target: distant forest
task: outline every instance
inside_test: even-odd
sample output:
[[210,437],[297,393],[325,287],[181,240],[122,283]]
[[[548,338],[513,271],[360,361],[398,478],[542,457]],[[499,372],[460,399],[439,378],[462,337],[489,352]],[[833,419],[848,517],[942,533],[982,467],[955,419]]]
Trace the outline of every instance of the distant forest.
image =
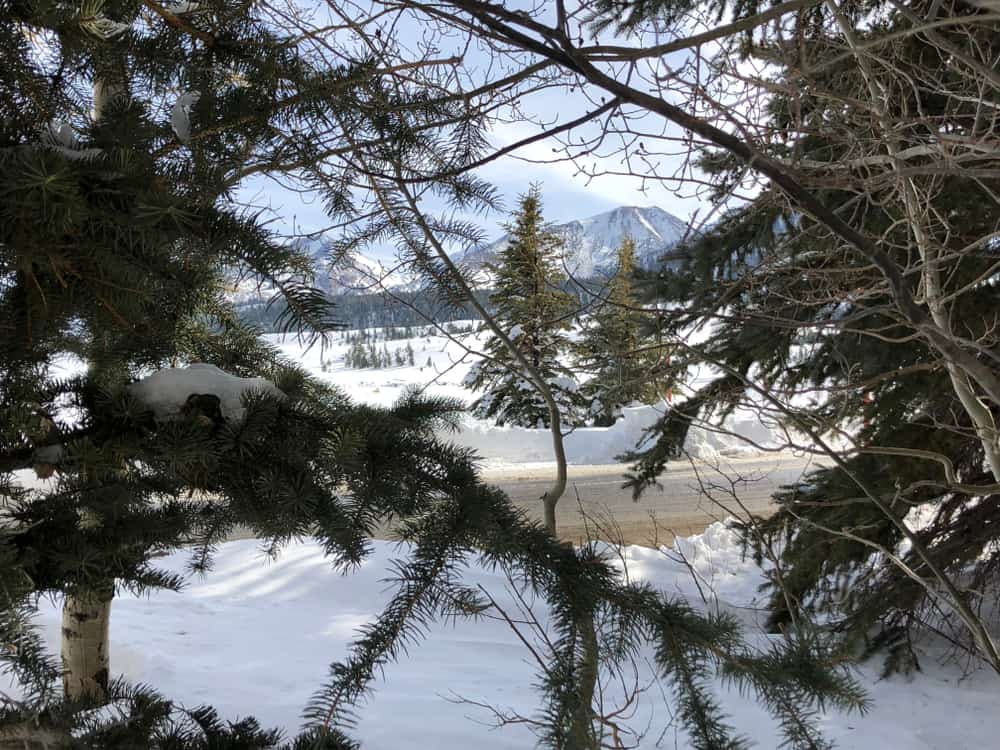
[[[391,296],[383,293],[368,294],[356,293],[331,295],[335,308],[335,318],[350,330],[378,327],[398,327],[426,325],[430,321],[441,323],[459,320],[477,320],[481,317],[469,302],[459,307],[445,302],[426,291],[393,291]],[[591,306],[606,293],[607,278],[563,280],[557,287],[576,298],[579,304],[577,313],[586,314]],[[264,333],[276,332],[276,323],[285,307],[283,302],[269,306],[264,302],[238,304],[237,309],[242,320],[257,327]],[[490,297],[495,290],[484,289],[475,291],[476,299],[488,310],[492,311]]]
[[[344,294],[332,296],[336,319],[348,328],[355,329],[378,327],[427,325],[428,321],[443,322],[476,319],[480,317],[472,305],[467,304],[460,307],[445,303],[426,292],[401,292],[394,292],[392,297],[382,294]],[[239,305],[237,309],[241,319],[265,332],[274,332],[276,328],[275,322],[283,312],[284,304],[251,303]],[[489,309],[489,291],[476,292],[477,299]]]

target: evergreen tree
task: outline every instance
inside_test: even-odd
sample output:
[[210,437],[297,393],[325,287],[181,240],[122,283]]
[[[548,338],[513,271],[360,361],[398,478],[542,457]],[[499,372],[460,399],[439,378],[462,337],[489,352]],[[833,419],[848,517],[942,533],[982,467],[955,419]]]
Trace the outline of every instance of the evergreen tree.
[[[539,186],[534,186],[522,197],[512,223],[506,226],[508,238],[497,265],[491,267],[495,280],[495,290],[490,298],[495,318],[527,361],[551,387],[567,425],[578,423],[581,401],[573,374],[559,360],[569,349],[568,332],[576,306],[574,297],[558,288],[564,277],[559,268],[561,241],[544,223]],[[473,415],[502,424],[546,428],[550,425],[548,407],[521,372],[521,366],[503,342],[495,337],[486,344],[486,358],[471,369],[465,386],[482,393],[471,406]]]
[[609,282],[596,309],[583,327],[582,337],[575,347],[577,368],[594,376],[581,389],[584,401],[590,403],[589,411],[598,427],[613,424],[622,406],[634,403],[652,403],[660,398],[655,381],[655,368],[665,355],[648,334],[654,328],[655,317],[638,309],[640,302],[633,286],[633,276],[636,269],[635,247],[633,239],[628,236],[618,250],[618,265],[615,275]]
[[[780,548],[780,579],[771,580],[772,627],[783,628],[801,614],[833,618],[845,639],[874,650],[886,646],[889,668],[915,666],[912,638],[925,623],[938,632],[946,628],[972,651],[985,654],[955,613],[912,576],[939,581],[931,566],[958,581],[975,581],[976,591],[996,588],[998,525],[984,521],[997,511],[996,478],[978,428],[956,388],[953,368],[899,315],[880,272],[821,225],[790,207],[778,189],[771,188],[688,244],[682,269],[662,271],[652,294],[678,307],[665,336],[682,335],[694,322],[718,318],[707,341],[676,362],[676,374],[706,361],[724,372],[660,421],[653,447],[637,454],[636,488],[652,480],[679,451],[692,420],[723,417],[747,393],[747,386],[787,403],[784,424],[825,439],[853,433],[855,449],[774,496],[781,510],[756,527],[745,527],[747,542],[761,558]],[[997,339],[990,311],[997,307],[995,239],[999,182],[995,176],[972,177],[933,161],[900,184],[884,154],[859,151],[859,144],[886,144],[899,151],[932,149],[943,138],[971,138],[979,126],[978,71],[958,73],[939,51],[945,43],[966,61],[999,51],[996,22],[963,26],[927,37],[918,33],[887,42],[912,23],[905,15],[889,13],[884,25],[854,29],[858,44],[890,50],[891,64],[874,61],[882,116],[867,108],[873,77],[849,55],[801,77],[806,62],[789,61],[767,111],[771,132],[784,134],[769,145],[774,158],[807,165],[820,187],[816,195],[835,212],[850,204],[851,225],[878,242],[933,308],[933,279],[939,276],[951,328],[982,352],[995,351]],[[843,44],[842,29],[818,9],[798,30],[815,60],[824,60]],[[725,154],[708,151],[700,162],[724,194],[743,167]],[[904,536],[899,523],[914,506],[923,506],[930,519],[914,536],[928,553],[925,560]],[[758,49],[776,70],[791,52],[777,36]],[[920,195],[919,214],[933,220],[914,219],[904,191]],[[889,565],[874,549],[900,551],[903,566]],[[946,463],[962,490],[939,478],[939,462]],[[954,95],[917,86],[912,81],[938,81]],[[996,420],[997,404],[986,401],[986,423]],[[930,13],[932,4],[917,2],[908,13]],[[940,12],[961,15],[963,9],[946,2]],[[890,513],[878,508],[878,498],[889,498]],[[825,394],[805,401],[800,394]]]
[[[229,198],[244,176],[323,161],[320,150],[344,138],[329,127],[338,117],[351,124],[352,138],[420,145],[421,135],[404,133],[409,124],[456,116],[454,104],[436,105],[421,93],[412,108],[365,59],[324,68],[294,49],[302,38],[282,32],[262,6],[165,6],[124,2],[73,3],[4,3],[0,10],[0,39],[6,58],[0,77],[0,462],[0,502],[5,524],[0,542],[0,639],[24,647],[2,649],[3,668],[17,675],[26,699],[3,707],[0,740],[12,722],[36,727],[44,720],[89,721],[72,709],[112,699],[130,700],[136,713],[135,736],[74,738],[74,747],[153,746],[151,737],[172,748],[162,731],[166,704],[112,682],[107,628],[112,599],[118,592],[180,587],[182,578],[156,567],[162,553],[191,546],[193,570],[208,570],[214,546],[238,526],[250,527],[276,551],[290,538],[314,533],[337,565],[359,561],[376,518],[411,511],[442,490],[443,464],[459,457],[434,437],[435,427],[452,416],[456,405],[408,398],[390,411],[355,407],[341,394],[309,378],[241,324],[226,296],[233,273],[257,277],[277,290],[279,329],[318,336],[335,329],[328,300],[312,283],[312,259],[271,234],[258,214],[242,212]],[[64,597],[63,663],[50,659],[33,633],[30,615],[39,596]],[[81,375],[57,378],[53,364],[74,357],[85,363]],[[31,468],[51,483],[33,486],[19,472]],[[247,731],[242,747],[259,747],[264,734]],[[391,127],[383,116],[388,99],[397,114]],[[326,199],[335,207],[344,198],[331,192]]]

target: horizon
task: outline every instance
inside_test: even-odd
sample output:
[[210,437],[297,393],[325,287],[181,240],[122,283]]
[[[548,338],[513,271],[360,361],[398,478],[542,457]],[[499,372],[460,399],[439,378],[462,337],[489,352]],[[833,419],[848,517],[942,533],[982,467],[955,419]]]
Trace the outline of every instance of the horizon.
[[[688,225],[690,220],[676,215],[660,206],[654,205],[621,204],[584,216],[571,217],[560,221],[546,218],[546,223],[554,227],[561,227],[576,223],[582,223],[597,219],[616,212],[631,209],[643,211],[653,210],[661,212],[673,219]],[[467,248],[464,252],[488,247],[501,241],[509,234],[498,227],[497,232],[492,238],[477,246]],[[326,239],[329,232],[320,231],[314,234],[304,234],[299,239],[321,240]],[[376,253],[367,248],[361,255],[374,260],[383,260],[380,253]]]
[[[681,195],[660,185],[647,185],[644,189],[640,179],[612,175],[586,180],[566,169],[569,165],[558,163],[542,164],[527,162],[508,156],[479,171],[480,176],[492,183],[502,197],[502,209],[485,214],[457,212],[434,200],[426,200],[427,211],[448,213],[480,225],[493,242],[505,235],[502,226],[508,219],[519,197],[533,183],[541,183],[544,214],[548,223],[558,225],[592,218],[622,208],[658,208],[688,225],[709,205],[695,196]],[[272,217],[271,223],[279,234],[298,237],[323,235],[336,236],[337,226],[325,215],[320,196],[296,192],[266,180],[254,179],[239,191],[235,201],[255,210],[262,210]],[[383,261],[395,258],[395,247],[387,246],[366,248],[365,255]]]

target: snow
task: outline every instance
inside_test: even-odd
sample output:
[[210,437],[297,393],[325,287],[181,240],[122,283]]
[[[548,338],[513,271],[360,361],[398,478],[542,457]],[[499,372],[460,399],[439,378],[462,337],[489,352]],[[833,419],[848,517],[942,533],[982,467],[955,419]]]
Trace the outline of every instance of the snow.
[[[268,561],[253,539],[221,545],[213,573],[191,581],[185,590],[138,597],[124,594],[115,601],[111,620],[112,670],[134,681],[145,681],[186,706],[212,702],[228,720],[254,714],[266,725],[296,732],[305,703],[326,676],[328,663],[344,659],[359,627],[372,619],[390,597],[391,561],[406,554],[407,547],[374,541],[373,552],[355,573],[335,574],[319,546],[310,540],[290,544],[276,561]],[[361,706],[354,734],[367,750],[420,746],[451,750],[521,750],[534,746],[534,739],[523,725],[489,731],[490,716],[481,708],[457,701],[458,697],[532,715],[537,708],[534,665],[515,635],[497,618],[431,624],[425,641],[387,669],[371,700]],[[826,735],[843,750],[941,750],[977,750],[996,746],[996,705],[1000,695],[1000,680],[983,669],[964,677],[957,666],[938,663],[936,646],[926,645],[925,672],[915,678],[878,679],[879,659],[860,668],[860,676],[875,704],[866,716],[827,713],[820,719]],[[742,618],[752,641],[764,648],[770,639],[755,626],[761,571],[741,555],[734,532],[717,522],[702,534],[682,539],[671,549],[623,548],[620,564],[631,578],[651,581],[665,592],[690,599],[694,605],[724,608]],[[656,686],[641,694],[629,727],[648,730],[641,749],[687,747],[686,737],[674,722],[669,690]],[[715,685],[734,726],[764,749],[780,745],[775,726],[752,698]],[[466,584],[483,586],[506,609],[516,605],[502,577],[473,563],[463,572]],[[59,604],[44,600],[38,621],[52,649],[59,646]],[[179,552],[159,561],[165,569],[183,573],[187,555]],[[532,609],[545,621],[544,607],[536,602]],[[651,678],[642,665],[642,679]]]
[[190,115],[191,109],[200,99],[200,92],[188,92],[181,95],[174,104],[171,111],[171,125],[178,139],[182,143],[187,143],[190,138]]
[[90,160],[98,157],[103,153],[100,149],[94,148],[82,149],[76,133],[70,123],[63,121],[53,121],[42,133],[41,141],[43,145],[56,151],[66,158],[72,160]]
[[[293,542],[272,562],[255,540],[221,544],[214,569],[205,578],[192,578],[185,590],[138,597],[123,593],[115,602],[111,620],[112,670],[135,682],[146,682],[184,705],[213,704],[227,720],[253,714],[266,725],[297,732],[303,707],[327,676],[328,664],[344,659],[357,630],[377,614],[391,595],[392,561],[408,554],[406,546],[373,540],[371,555],[349,575],[336,574],[319,545],[310,540]],[[414,745],[451,750],[518,750],[534,746],[535,738],[523,724],[490,731],[491,714],[466,700],[532,715],[538,709],[535,666],[516,635],[495,618],[431,624],[425,641],[387,669],[372,698],[360,707],[354,734],[367,750],[385,750]],[[976,750],[995,746],[1000,679],[983,669],[964,675],[959,664],[944,661],[945,646],[928,640],[919,646],[924,672],[915,678],[881,677],[878,655],[858,672],[874,703],[867,716],[826,713],[820,723],[839,749]],[[751,642],[763,648],[773,638],[762,631],[762,571],[742,555],[735,532],[717,522],[700,534],[676,540],[671,548],[623,547],[618,565],[630,579],[648,580],[666,593],[689,599],[695,607],[729,611],[744,623]],[[346,340],[306,350],[293,341],[272,335],[271,340],[313,374],[346,390],[355,400],[391,404],[407,388],[418,384],[431,393],[472,400],[462,382],[484,342],[484,335],[463,335],[456,341],[427,331],[414,338],[385,342],[390,351],[412,345],[417,365],[357,371],[343,366]],[[163,419],[177,413],[192,393],[218,394],[226,418],[241,418],[243,393],[255,389],[281,394],[268,380],[235,377],[207,364],[158,371],[131,387]],[[499,428],[467,416],[452,440],[475,449],[495,468],[535,463],[551,466],[551,438],[546,430]],[[605,464],[635,445],[668,404],[627,407],[612,427],[575,429],[565,441],[572,464]],[[687,739],[676,724],[669,690],[655,686],[640,695],[628,725],[645,733],[640,749],[688,747]],[[780,746],[775,725],[752,697],[715,685],[734,726],[763,749]],[[695,427],[686,446],[695,456],[731,455],[742,451],[740,439]],[[465,584],[484,587],[506,609],[517,605],[503,577],[472,563],[463,572]],[[774,431],[753,413],[737,411],[727,423],[734,433],[764,446],[775,439]],[[61,602],[42,600],[38,621],[52,650],[58,653]],[[179,552],[156,561],[164,569],[186,575],[187,553]],[[906,519],[916,526],[926,522],[927,510],[918,508]],[[653,678],[640,659],[641,682]],[[534,602],[533,609],[545,624],[544,606]]]
[[201,3],[195,2],[188,2],[181,0],[182,1],[165,4],[164,7],[167,11],[176,15],[179,15],[187,13],[193,13],[197,11],[201,8]]
[[337,257],[336,262],[330,263],[334,255],[331,242],[324,234],[295,240],[295,248],[311,256],[320,272],[317,282],[320,287],[333,294],[375,294],[386,288],[395,291],[415,291],[422,287],[422,282],[397,264],[389,266],[358,251]]
[[243,378],[232,375],[210,364],[196,363],[185,367],[160,370],[129,386],[130,393],[153,411],[157,419],[164,420],[177,416],[182,410],[191,395],[211,394],[219,398],[222,416],[229,422],[241,422],[245,413],[243,402],[244,395],[251,392],[260,392],[282,399],[285,394],[265,378]]
[[[552,226],[551,228],[564,242],[566,268],[575,276],[584,278],[613,272],[617,265],[617,251],[626,236],[633,237],[641,266],[648,266],[663,253],[672,248],[687,233],[687,223],[657,207],[623,206],[597,215]],[[506,235],[492,242],[469,251],[461,260],[476,269],[495,262],[508,240]]]
[[[415,386],[434,396],[447,396],[469,404],[476,394],[465,387],[474,377],[488,333],[463,334],[454,339],[428,331],[413,338],[384,342],[391,355],[410,344],[414,349],[415,365],[377,369],[355,369],[344,366],[344,357],[349,347],[344,339],[334,339],[323,351],[318,346],[307,350],[293,337],[274,335],[268,337],[283,353],[316,376],[342,389],[357,401],[389,406],[407,389]],[[499,427],[465,413],[461,420],[461,431],[445,436],[455,443],[475,450],[495,468],[511,465],[552,461],[552,437],[547,430],[507,426]],[[622,408],[622,418],[610,427],[586,427],[573,429],[565,438],[567,461],[572,464],[616,464],[620,455],[635,448],[646,432],[667,411],[668,403]],[[758,455],[762,448],[772,448],[780,443],[776,430],[751,411],[738,409],[725,423],[722,432],[693,425],[685,448],[692,457],[704,459]],[[710,373],[693,373],[692,386],[704,381]],[[458,321],[456,325],[467,326],[469,321]]]
[[641,213],[637,212],[636,218],[641,225],[649,231],[649,233],[662,242],[665,241],[660,233]]
[[[665,412],[668,404],[661,402],[657,404],[622,408],[622,417],[613,426],[576,428],[566,436],[564,441],[568,463],[573,464],[608,464],[617,462],[617,457],[635,448],[647,431]],[[457,443],[476,450],[479,454],[495,462],[522,463],[552,460],[552,438],[548,431],[514,427],[497,427],[488,422],[465,417],[462,424],[462,430],[452,438]],[[695,426],[691,430],[686,448],[691,457],[706,459],[747,454],[751,450],[733,436]],[[761,422],[745,415],[729,419],[730,429],[761,444],[774,444],[774,436]]]

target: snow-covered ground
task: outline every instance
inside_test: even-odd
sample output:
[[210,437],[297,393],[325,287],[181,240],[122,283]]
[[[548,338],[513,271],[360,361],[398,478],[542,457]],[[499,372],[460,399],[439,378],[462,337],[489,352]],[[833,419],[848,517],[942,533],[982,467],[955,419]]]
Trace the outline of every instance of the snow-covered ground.
[[[414,352],[414,366],[356,369],[346,367],[344,358],[350,345],[343,338],[334,338],[324,350],[317,346],[306,349],[294,337],[268,336],[269,340],[280,348],[284,354],[317,376],[341,388],[357,401],[385,405],[392,404],[408,387],[420,387],[430,394],[450,397],[468,403],[476,396],[463,385],[466,374],[477,361],[487,334],[465,334],[453,338],[429,330],[416,338],[375,343],[380,351],[384,344],[391,356],[410,345]],[[450,437],[455,443],[475,449],[488,467],[501,468],[508,465],[544,462],[553,460],[551,436],[547,430],[497,426],[465,414],[461,431]],[[603,428],[577,428],[564,440],[568,462],[572,464],[614,464],[618,455],[634,448],[645,432],[664,413],[667,404],[662,403],[624,409],[624,416],[614,426]],[[754,455],[760,446],[773,446],[778,442],[771,426],[764,423],[758,414],[738,409],[725,425],[725,432],[711,431],[697,427],[691,429],[686,447],[692,456],[699,458]],[[692,376],[690,387],[697,387],[706,376]],[[470,321],[457,324],[464,326],[474,324]]]
[[[373,552],[357,570],[344,576],[332,571],[320,548],[309,540],[289,545],[276,562],[266,560],[253,539],[221,545],[214,570],[205,578],[191,580],[185,591],[116,598],[111,619],[112,671],[133,681],[146,682],[188,707],[210,702],[228,719],[254,714],[266,725],[296,732],[307,700],[326,677],[328,664],[345,658],[358,629],[378,613],[390,595],[391,561],[406,554],[406,547],[373,541]],[[526,649],[505,624],[495,619],[432,624],[424,642],[387,670],[372,699],[362,706],[354,733],[368,750],[408,747],[508,749],[533,747],[535,739],[523,724],[492,730],[486,704],[532,716],[537,711],[536,674]],[[874,703],[866,716],[829,713],[821,718],[827,736],[846,750],[978,750],[997,746],[1000,679],[983,669],[964,676],[958,665],[938,662],[941,650],[929,643],[919,677],[880,679],[878,658],[858,672]],[[701,606],[721,607],[742,618],[752,641],[766,647],[769,638],[757,625],[760,570],[741,556],[734,533],[716,523],[697,536],[676,540],[674,549],[624,548],[622,559],[630,574]],[[461,384],[476,356],[443,336],[424,335],[414,339],[385,342],[388,349],[413,347],[415,366],[354,370],[343,365],[348,344],[338,340],[324,351],[271,337],[290,357],[360,401],[389,405],[412,385],[466,401],[472,396]],[[495,427],[467,416],[456,441],[474,448],[496,469],[552,460],[547,432]],[[628,409],[615,427],[576,429],[566,441],[571,463],[602,465],[633,445],[664,409],[661,405]],[[668,692],[646,681],[648,671],[639,678],[647,686],[627,723],[643,735],[640,748],[686,748],[689,742],[674,720]],[[717,690],[734,726],[762,749],[779,747],[777,728],[751,696],[742,696],[718,684]],[[746,442],[696,429],[688,446],[696,454],[746,452]],[[465,572],[466,584],[483,586],[506,608],[514,606],[513,597],[498,574],[472,564]],[[775,436],[754,414],[738,412],[729,424],[733,432],[762,445]],[[59,651],[60,615],[58,603],[42,601],[38,620],[54,653]],[[163,559],[163,567],[183,573],[187,555],[179,553]],[[482,342],[469,335],[467,347],[478,351]]]
[[[471,367],[481,359],[480,353],[489,334],[469,333],[449,336],[428,326],[411,338],[374,342],[380,353],[385,347],[391,356],[412,347],[415,365],[357,369],[345,365],[345,356],[351,346],[344,337],[357,331],[334,334],[325,346],[306,346],[294,336],[266,335],[265,339],[279,348],[283,354],[315,376],[338,387],[357,402],[390,406],[409,388],[417,387],[432,395],[449,397],[468,404],[477,396],[462,384]],[[462,417],[462,429],[447,439],[477,451],[486,469],[501,470],[513,466],[547,463],[553,460],[551,436],[548,430],[498,426],[467,414]],[[576,428],[566,437],[565,447],[569,464],[616,464],[618,455],[635,448],[647,429],[662,416],[668,404],[662,403],[623,409],[623,417],[611,427]],[[774,425],[762,420],[759,412],[738,408],[719,431],[693,426],[685,448],[693,458],[709,459],[757,456],[762,448],[783,444]],[[56,365],[54,373],[63,377],[78,374],[83,365],[70,357]],[[693,373],[682,396],[704,383],[711,374],[708,370]],[[478,328],[477,321],[459,321],[451,325],[463,328]],[[380,337],[383,329],[368,329]]]
[[[318,546],[310,542],[293,543],[276,562],[266,561],[253,540],[222,545],[215,570],[180,593],[163,592],[147,597],[122,596],[114,604],[111,635],[113,672],[155,685],[164,694],[189,707],[210,701],[228,719],[254,714],[266,725],[296,731],[305,702],[326,676],[328,663],[343,659],[359,626],[373,618],[387,599],[390,562],[407,550],[386,542],[375,542],[373,553],[356,573],[334,574]],[[488,712],[458,698],[535,715],[534,667],[526,650],[502,621],[487,619],[431,625],[425,642],[387,670],[373,697],[362,707],[354,734],[368,750],[424,747],[445,750],[525,750],[535,743],[523,725],[490,730]],[[876,662],[859,672],[875,704],[866,716],[831,713],[821,718],[825,733],[845,750],[979,750],[997,746],[999,680],[983,670],[963,678],[957,667],[940,667],[932,657],[922,660],[927,672],[912,680],[902,677],[879,680]],[[703,592],[711,603],[741,615],[752,638],[764,646],[767,638],[754,626],[755,598],[761,575],[752,562],[742,559],[733,533],[717,523],[700,535],[680,540],[672,551],[629,546],[623,552],[631,577],[648,579],[664,590],[701,604]],[[688,741],[672,719],[672,707],[657,685],[642,693],[629,725],[646,733],[640,748],[686,748]],[[780,746],[774,724],[752,699],[716,686],[734,725],[764,750]],[[485,586],[504,607],[514,607],[502,577],[474,565],[465,572],[468,584]],[[39,620],[53,649],[58,649],[59,611],[45,602]],[[178,553],[162,561],[165,568],[182,572],[186,555]],[[699,578],[697,583],[677,552],[681,552]]]

